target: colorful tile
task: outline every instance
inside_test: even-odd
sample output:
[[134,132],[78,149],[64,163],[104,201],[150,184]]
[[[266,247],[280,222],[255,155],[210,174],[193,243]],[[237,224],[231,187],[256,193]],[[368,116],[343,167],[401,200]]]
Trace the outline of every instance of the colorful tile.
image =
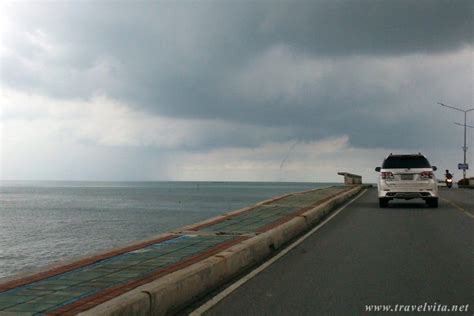
[[36,313],[44,311],[52,307],[54,307],[54,304],[36,303],[23,303],[25,304],[21,304],[5,309],[5,311],[14,312],[31,312]]
[[[99,257],[91,263],[51,277],[20,286],[12,290],[0,292],[0,315],[7,313],[17,315],[23,314],[27,315],[56,310],[63,305],[71,306],[85,298],[94,298],[106,291],[110,291],[111,287],[119,293],[124,289],[129,289],[130,284],[141,284],[136,280],[145,280],[152,275],[157,275],[171,271],[177,264],[192,264],[197,255],[212,255],[210,251],[230,241],[239,241],[237,234],[256,232],[260,229],[279,221],[287,219],[296,214],[301,210],[348,188],[340,187],[324,190],[319,190],[302,194],[293,194],[279,200],[261,205],[247,212],[233,215],[224,220],[199,228],[200,231],[225,233],[208,236],[194,235],[169,236],[154,243],[144,243],[141,248],[121,253],[112,253],[109,258]],[[239,237],[243,239],[250,237]]]

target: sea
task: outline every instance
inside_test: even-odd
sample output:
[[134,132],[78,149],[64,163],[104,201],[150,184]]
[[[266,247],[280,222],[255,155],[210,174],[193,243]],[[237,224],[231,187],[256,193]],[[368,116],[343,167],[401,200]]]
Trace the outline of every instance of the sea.
[[58,263],[151,237],[186,225],[194,223],[283,194],[337,185],[333,183],[238,182],[116,182],[2,181],[0,185],[0,279],[39,269],[45,266]]

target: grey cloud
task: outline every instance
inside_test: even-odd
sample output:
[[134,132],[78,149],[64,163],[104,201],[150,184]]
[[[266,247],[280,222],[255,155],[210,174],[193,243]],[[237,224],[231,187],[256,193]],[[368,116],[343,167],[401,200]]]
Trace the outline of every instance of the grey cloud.
[[[341,61],[356,56],[375,59],[424,54],[428,56],[448,54],[473,44],[473,2],[459,1],[374,1],[222,2],[54,3],[31,5],[10,4],[11,12],[10,18],[15,28],[15,36],[6,36],[5,43],[13,48],[14,55],[2,57],[1,79],[4,85],[58,98],[87,99],[96,94],[104,94],[151,113],[172,117],[217,119],[232,122],[242,122],[267,128],[282,128],[283,133],[262,133],[256,142],[245,136],[226,137],[222,135],[208,138],[207,146],[229,144],[253,146],[260,141],[310,140],[335,135],[350,134],[352,143],[358,146],[371,147],[384,145],[382,134],[393,135],[393,146],[417,147],[432,122],[418,120],[422,114],[449,89],[433,85],[432,71],[425,69],[407,73],[417,78],[412,87],[397,80],[398,90],[379,86],[380,77],[387,69],[374,73],[357,66],[357,61],[333,67],[317,80],[317,85],[303,88],[298,98],[286,97],[282,94],[267,98],[243,96],[234,79],[244,69],[274,47],[283,46],[298,58]],[[59,50],[52,55],[34,43],[25,44],[22,40],[39,30],[46,35],[44,39]],[[414,117],[404,112],[406,105],[417,101]],[[443,124],[440,118],[434,120],[434,124]]]
[[433,53],[454,50],[473,41],[473,14],[474,4],[470,1],[433,1],[429,0],[415,1],[406,0],[390,1],[336,1],[309,2],[301,4],[285,3],[267,18],[265,32],[277,41],[288,42],[310,53],[330,55],[365,54],[373,55],[390,54]]

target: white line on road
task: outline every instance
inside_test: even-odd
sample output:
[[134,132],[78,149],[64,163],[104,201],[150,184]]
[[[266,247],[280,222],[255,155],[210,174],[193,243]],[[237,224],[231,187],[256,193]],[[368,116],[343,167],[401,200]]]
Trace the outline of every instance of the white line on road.
[[465,213],[465,215],[469,216],[469,217],[474,219],[474,215],[462,207],[452,201],[445,198],[440,198],[443,200],[448,203],[452,206]]
[[326,219],[286,248],[276,255],[228,287],[222,291],[205,303],[189,314],[189,316],[200,316],[202,315],[241,286],[261,272],[267,268],[305,240],[313,234],[349,205],[355,201],[363,195],[367,190],[366,189],[354,198],[345,204]]

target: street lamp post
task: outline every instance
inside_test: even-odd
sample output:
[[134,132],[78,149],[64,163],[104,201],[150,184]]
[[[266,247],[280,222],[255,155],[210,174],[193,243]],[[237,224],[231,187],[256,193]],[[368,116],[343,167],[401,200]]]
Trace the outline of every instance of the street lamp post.
[[459,125],[464,126],[464,147],[463,145],[464,158],[463,165],[464,163],[463,174],[463,179],[467,178],[466,177],[466,155],[467,151],[466,138],[467,133],[466,128],[470,125],[467,125],[467,113],[471,111],[474,111],[474,108],[468,109],[466,110],[462,109],[452,106],[441,103],[438,103],[439,105],[455,110],[459,111],[464,113],[464,124],[462,124],[456,123]]
[[[465,130],[465,134],[466,132],[466,127],[468,127],[474,129],[474,126],[469,125],[465,124],[460,124],[462,123],[455,122],[454,124],[461,126],[464,126]],[[466,152],[465,155],[466,157]],[[467,151],[467,148],[466,149]]]

